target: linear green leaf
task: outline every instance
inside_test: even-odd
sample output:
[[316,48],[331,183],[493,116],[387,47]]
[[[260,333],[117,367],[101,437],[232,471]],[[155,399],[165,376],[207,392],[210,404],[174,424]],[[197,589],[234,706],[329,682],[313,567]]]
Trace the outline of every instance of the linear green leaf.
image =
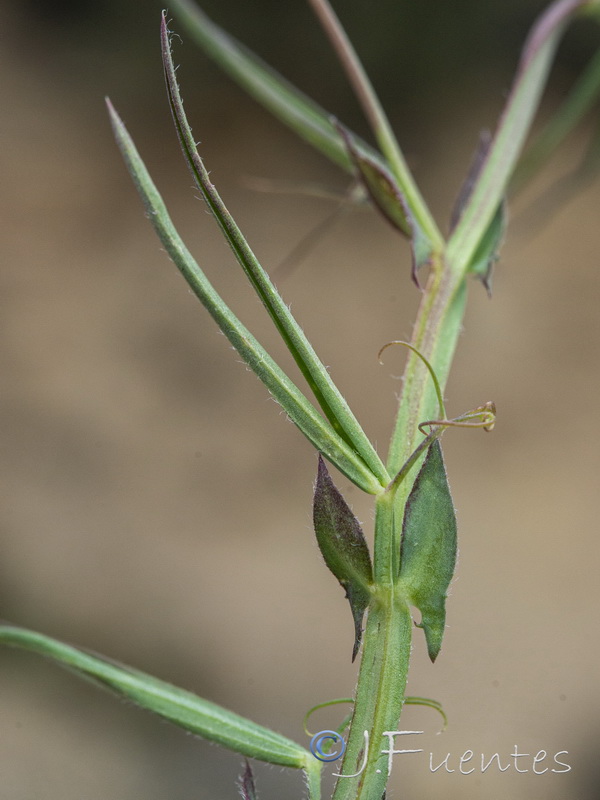
[[[195,41],[226,73],[276,117],[321,152],[348,172],[352,172],[352,165],[342,140],[331,121],[331,115],[290,83],[243,45],[218,26],[191,0],[174,0],[170,7],[174,11]],[[385,160],[380,153],[357,136],[357,146],[363,155],[367,155],[385,165]]]
[[588,0],[556,0],[539,18],[532,29],[523,50],[518,70],[506,105],[498,127],[475,185],[458,223],[448,243],[447,258],[452,269],[458,273],[464,273],[501,202],[506,193],[507,187],[535,113],[549,72],[553,57],[561,36],[569,21],[578,10],[588,4]]
[[162,199],[119,116],[107,99],[111,120],[118,145],[138,191],[144,203],[149,218],[165,249],[192,289],[239,354],[265,385],[290,418],[318,450],[354,483],[366,492],[376,494],[383,492],[383,485],[355,452],[336,432],[299,390],[228,307],[190,254],[174,226]]
[[381,460],[341,394],[267,274],[262,267],[210,179],[203,162],[198,153],[195,141],[185,113],[176,78],[165,15],[163,11],[161,26],[161,44],[168,95],[177,132],[184,155],[197,185],[237,259],[275,324],[281,336],[308,383],[324,413],[336,431],[363,459],[371,471],[384,483],[389,482],[389,476]]
[[193,733],[246,756],[282,766],[298,768],[312,767],[313,758],[309,751],[283,736],[180,688],[131,668],[102,658],[35,632],[11,625],[0,625],[0,643],[25,649],[50,658],[107,687],[119,695]]

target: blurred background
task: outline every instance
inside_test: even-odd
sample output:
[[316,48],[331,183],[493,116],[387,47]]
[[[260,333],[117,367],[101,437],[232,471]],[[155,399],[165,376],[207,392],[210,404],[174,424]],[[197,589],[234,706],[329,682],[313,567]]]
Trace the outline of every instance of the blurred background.
[[[177,144],[164,94],[158,37],[160,3],[26,0],[3,7],[0,178],[1,230],[0,447],[0,617],[116,658],[195,692],[307,744],[300,721],[310,705],[353,693],[352,622],[343,593],[322,562],[310,527],[315,454],[229,347],[159,248],[111,137],[102,99],[108,94],[129,127],[192,252],[233,308],[282,363],[289,364],[268,321],[195,193]],[[448,606],[448,628],[441,656],[433,668],[417,630],[408,692],[440,699],[450,718],[449,729],[438,737],[440,721],[432,710],[408,708],[401,727],[422,730],[423,757],[396,763],[388,797],[417,798],[592,800],[598,791],[598,458],[600,179],[585,186],[568,203],[550,209],[553,185],[576,164],[592,129],[575,134],[535,185],[511,207],[512,227],[495,274],[493,300],[474,282],[465,328],[446,396],[451,415],[494,399],[500,416],[494,434],[450,430],[443,442],[460,528],[460,562]],[[224,800],[235,797],[241,759],[124,704],[31,654],[0,652],[0,796],[12,800]],[[439,221],[448,216],[481,128],[495,127],[527,29],[544,3],[528,1],[429,3],[356,0],[336,6],[383,99],[417,178]],[[408,247],[372,211],[355,209],[337,219],[278,285],[381,453],[386,451],[405,354],[391,350],[380,367],[376,353],[387,340],[409,337],[419,295],[411,281]],[[174,48],[187,110],[212,177],[265,266],[272,270],[336,207],[330,200],[252,191],[248,178],[318,184],[342,196],[349,181],[244,96],[184,35]],[[205,0],[205,10],[351,127],[368,136],[355,102],[305,2]],[[556,107],[598,43],[598,27],[578,22],[564,40],[539,119]],[[508,762],[516,744],[528,771],[458,773],[458,759],[467,749]],[[257,764],[260,797],[302,797],[301,776]],[[372,537],[372,504],[339,475],[334,477]],[[542,749],[570,764],[571,772],[532,775],[531,759]],[[313,731],[336,726],[342,710],[323,710],[312,721]],[[449,752],[454,773],[429,771],[428,752],[438,764]]]

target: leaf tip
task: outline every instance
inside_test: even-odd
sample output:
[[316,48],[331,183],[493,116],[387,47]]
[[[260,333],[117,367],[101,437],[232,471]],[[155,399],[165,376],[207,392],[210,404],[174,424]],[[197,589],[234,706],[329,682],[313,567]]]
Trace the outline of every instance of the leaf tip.
[[257,797],[256,792],[253,772],[248,759],[245,759],[244,765],[245,763],[244,771],[238,779],[238,788],[242,800],[256,800]]
[[428,655],[432,663],[435,663],[441,649],[443,634],[443,630],[439,631],[435,631],[428,627],[424,627]]
[[163,54],[163,58],[165,57],[166,53],[170,52],[170,44],[169,33],[166,14],[166,9],[163,9],[161,16],[160,31],[161,47]]
[[491,301],[493,295],[492,288],[492,265],[491,263],[487,273],[481,278],[481,282],[485,289],[488,297]]
[[111,124],[115,137],[119,140],[125,127],[123,122],[108,96],[105,96],[105,102]]
[[413,282],[416,286],[419,291],[424,292],[423,287],[419,280],[418,273],[418,269],[419,265],[418,265],[415,257],[414,256],[414,251],[411,250],[412,256],[411,278]]
[[112,120],[118,117],[117,113],[115,109],[109,96],[107,94],[104,99],[109,115]]
[[429,616],[426,612],[422,612],[421,622],[415,622],[415,627],[422,629],[424,633],[428,655],[432,663],[435,663],[441,649],[442,642],[445,625],[445,607],[439,615],[439,609],[436,614],[436,618]]

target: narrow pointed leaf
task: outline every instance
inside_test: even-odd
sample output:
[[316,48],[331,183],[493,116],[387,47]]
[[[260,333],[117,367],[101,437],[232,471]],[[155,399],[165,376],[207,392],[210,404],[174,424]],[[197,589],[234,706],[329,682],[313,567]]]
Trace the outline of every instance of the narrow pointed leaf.
[[319,413],[281,369],[223,301],[189,252],[175,228],[164,204],[124,125],[108,101],[107,101],[116,140],[138,191],[144,203],[149,218],[165,249],[192,289],[245,362],[262,381],[290,418],[318,450],[363,491],[374,494],[382,493],[384,487],[360,457]]
[[[330,114],[290,83],[243,45],[218,26],[191,0],[174,0],[170,7],[178,17],[196,43],[235,81],[268,110],[305,140],[348,172],[352,172],[352,165],[341,138],[330,121]],[[385,164],[384,158],[374,148],[357,138],[357,146],[364,155],[368,154]]]
[[308,383],[328,420],[336,431],[352,449],[356,450],[376,476],[384,483],[388,483],[389,477],[381,460],[341,394],[267,274],[262,267],[210,179],[203,162],[198,153],[195,141],[185,114],[175,72],[164,11],[161,26],[161,43],[168,95],[174,120],[182,149],[196,183],[237,259],[272,319],[285,343]]
[[257,796],[255,787],[254,776],[249,762],[246,759],[244,773],[240,776],[239,783],[240,794],[243,800],[257,800]]
[[191,732],[241,754],[270,763],[288,767],[303,768],[314,760],[309,751],[283,736],[193,694],[144,673],[102,658],[38,633],[9,625],[0,625],[0,643],[25,649],[50,658],[111,690],[115,693]]
[[447,258],[452,270],[462,275],[466,271],[504,196],[541,97],[558,43],[568,23],[576,13],[589,4],[589,0],[555,0],[538,19],[531,31],[523,50],[516,76],[503,113],[483,166],[461,218],[448,243]]
[[445,470],[440,443],[437,439],[430,447],[422,467],[416,479],[407,501],[401,543],[400,578],[399,582],[410,603],[418,608],[422,616],[420,627],[424,629],[429,656],[433,662],[439,653],[445,628],[445,605],[448,587],[454,573],[457,549],[456,540],[456,519]]
[[323,459],[319,457],[318,471],[313,504],[313,520],[317,541],[326,564],[345,590],[352,612],[355,629],[355,639],[352,660],[356,657],[362,637],[362,620],[370,599],[370,586],[373,580],[371,560],[368,548],[361,526],[341,494],[331,480]]

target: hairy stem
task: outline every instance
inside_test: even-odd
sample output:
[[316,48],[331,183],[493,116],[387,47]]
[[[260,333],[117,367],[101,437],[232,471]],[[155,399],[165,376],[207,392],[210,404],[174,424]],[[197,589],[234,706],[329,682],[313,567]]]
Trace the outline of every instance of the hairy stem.
[[[406,501],[418,469],[416,465],[402,481],[376,500],[373,600],[369,610],[353,716],[341,775],[359,775],[339,778],[332,800],[381,800],[388,778],[387,755],[381,752],[388,744],[383,732],[397,730],[404,701],[411,649],[412,620],[408,604],[398,588],[401,532]],[[414,328],[412,343],[430,362],[438,377],[442,390],[447,380],[464,313],[466,298],[466,281],[443,268],[441,259],[431,271]],[[439,403],[433,381],[421,358],[411,352],[406,368],[397,421],[391,444],[388,469],[391,475],[397,473],[424,438],[417,425],[437,413]],[[368,734],[368,756],[365,762],[366,730]]]
[[[442,392],[446,384],[461,327],[465,309],[467,293],[466,281],[462,275],[457,275],[446,269],[432,269],[423,297],[413,331],[411,342],[430,363],[436,373]],[[420,358],[411,352],[406,365],[395,428],[391,442],[388,460],[388,471],[395,475],[416,447],[423,435],[419,430],[419,423],[437,414],[438,401],[434,385],[427,369]]]
[[[393,574],[395,560],[391,549],[395,516],[394,498],[390,493],[377,499],[375,552],[376,578],[377,587],[369,612],[364,638],[364,645],[352,719],[345,756],[332,800],[379,800],[384,792],[387,779],[387,756],[381,752],[386,743],[383,732],[396,729],[404,701],[411,647],[412,621],[408,607],[402,597],[398,596]],[[368,750],[365,764],[365,751],[368,743]]]
[[[447,268],[443,270],[432,270],[423,297],[413,331],[412,343],[429,361],[436,373],[442,392],[447,382],[451,365],[464,317],[467,295],[466,279],[458,277]],[[395,428],[392,438],[388,460],[388,469],[392,475],[400,470],[425,436],[419,429],[419,424],[435,415],[438,401],[434,385],[427,369],[420,358],[411,352],[406,365]],[[406,502],[424,453],[411,472],[396,489],[396,515],[402,520]],[[393,552],[397,555],[399,563],[401,527],[397,525],[393,531]]]

